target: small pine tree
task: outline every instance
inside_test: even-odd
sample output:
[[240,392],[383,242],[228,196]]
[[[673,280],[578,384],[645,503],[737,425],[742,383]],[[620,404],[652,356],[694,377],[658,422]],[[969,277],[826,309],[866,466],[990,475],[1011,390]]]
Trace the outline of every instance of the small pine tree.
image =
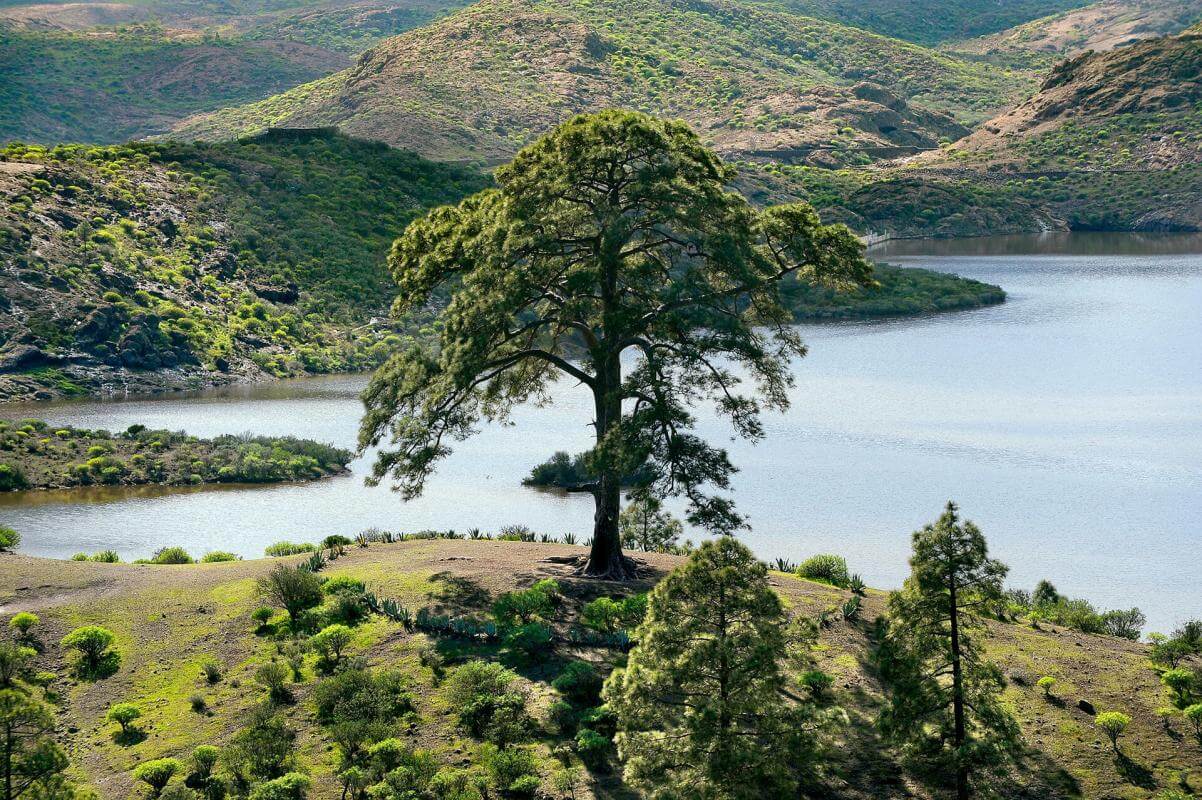
[[1001,765],[1012,751],[1018,736],[1017,724],[998,701],[1004,685],[998,667],[982,658],[978,637],[986,632],[982,609],[997,608],[1003,595],[1002,582],[1008,568],[988,556],[985,538],[972,522],[961,522],[955,505],[949,502],[941,518],[913,535],[912,573],[901,590],[890,597],[886,630],[878,652],[882,675],[891,687],[890,702],[879,720],[884,733],[916,754],[930,758],[954,779],[958,799],[968,798],[973,775]]
[[662,502],[654,497],[645,494],[635,498],[621,513],[619,519],[619,528],[623,547],[628,549],[649,552],[667,552],[676,544],[683,531],[682,524],[670,514],[662,509]]
[[701,545],[686,564],[671,572],[649,595],[647,616],[633,637],[638,641],[625,668],[615,670],[606,683],[603,696],[618,719],[616,742],[628,783],[646,792],[651,800],[680,797],[680,787],[690,787],[690,796],[741,799],[790,796],[806,763],[807,741],[800,708],[784,700],[785,677],[781,665],[786,656],[786,619],[780,600],[768,584],[766,568],[742,545],[727,536]]

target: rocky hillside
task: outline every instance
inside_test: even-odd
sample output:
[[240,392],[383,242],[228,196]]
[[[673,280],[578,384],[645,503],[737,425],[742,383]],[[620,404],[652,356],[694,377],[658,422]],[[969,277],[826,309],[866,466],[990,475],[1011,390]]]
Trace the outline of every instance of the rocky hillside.
[[620,106],[686,119],[723,153],[828,165],[858,163],[930,148],[964,135],[967,126],[1020,99],[1034,85],[1031,75],[997,70],[924,48],[761,4],[723,0],[485,0],[426,27],[391,39],[366,52],[351,69],[264,101],[187,120],[173,134],[185,138],[221,139],[258,131],[269,125],[335,125],[352,134],[412,149],[434,159],[501,161],[534,136],[575,112]]
[[1057,65],[1035,95],[949,147],[870,170],[819,170],[759,164],[745,176],[755,192],[774,197],[800,195],[821,208],[828,219],[844,221],[860,230],[888,231],[903,236],[950,235],[1071,230],[1202,231],[1202,60],[1202,35],[1191,32],[1178,36],[1149,39],[1106,53],[1087,53]]
[[43,148],[13,145],[0,152],[0,397],[11,399],[97,391],[152,390],[369,367],[393,340],[388,329],[364,324],[386,307],[391,291],[381,265],[392,239],[425,207],[456,200],[486,183],[478,174],[426,162],[413,155],[332,135],[281,135],[205,148],[179,144]]

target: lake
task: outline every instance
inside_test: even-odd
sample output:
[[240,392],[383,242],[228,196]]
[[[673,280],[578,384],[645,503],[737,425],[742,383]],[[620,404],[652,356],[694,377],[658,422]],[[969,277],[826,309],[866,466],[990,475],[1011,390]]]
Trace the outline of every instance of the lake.
[[[871,586],[895,587],[906,577],[910,531],[935,518],[949,498],[985,531],[993,554],[1011,566],[1009,584],[1029,588],[1041,577],[1104,608],[1140,606],[1149,617],[1148,629],[1165,631],[1202,609],[1202,235],[1053,234],[953,241],[889,242],[871,252],[879,260],[952,272],[1002,285],[1010,294],[1006,304],[978,310],[902,320],[802,326],[811,354],[797,363],[791,411],[766,417],[767,438],[757,446],[728,442],[735,465],[734,496],[754,527],[743,538],[760,556],[798,559],[820,552],[842,553]],[[146,556],[162,545],[180,543],[196,554],[220,548],[252,558],[277,539],[311,540],[374,526],[396,530],[496,528],[518,522],[542,532],[589,534],[592,499],[522,488],[519,479],[556,449],[587,448],[591,405],[583,393],[564,381],[551,408],[517,412],[512,426],[491,428],[457,447],[419,500],[406,504],[386,488],[364,487],[365,461],[355,462],[351,475],[300,485],[174,489],[103,489],[0,495],[0,520],[23,533],[22,552],[58,557],[110,548],[127,558]],[[365,376],[337,376],[146,399],[62,402],[0,407],[5,416],[41,416],[58,423],[121,429],[136,422],[205,436],[222,433],[294,434],[353,447]],[[700,430],[718,441],[730,441],[730,429],[707,412],[700,414]]]

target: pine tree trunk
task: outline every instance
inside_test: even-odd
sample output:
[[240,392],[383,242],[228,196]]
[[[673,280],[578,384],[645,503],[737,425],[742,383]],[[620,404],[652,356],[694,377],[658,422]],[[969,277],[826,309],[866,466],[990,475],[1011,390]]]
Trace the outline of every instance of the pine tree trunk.
[[[594,490],[595,508],[593,540],[589,558],[581,572],[584,576],[623,581],[638,577],[633,561],[623,556],[618,521],[621,505],[621,474],[611,463],[602,467],[597,486]],[[594,394],[596,439],[599,445],[610,431],[621,422],[621,368],[619,354],[615,353],[598,365]]]
[[966,735],[966,728],[964,702],[964,693],[959,632],[957,600],[957,588],[953,578],[949,587],[949,605],[953,691],[952,697],[954,718],[954,743],[957,750],[957,765],[956,782],[957,800],[969,800],[969,769],[961,760],[963,754],[959,752],[965,743]]

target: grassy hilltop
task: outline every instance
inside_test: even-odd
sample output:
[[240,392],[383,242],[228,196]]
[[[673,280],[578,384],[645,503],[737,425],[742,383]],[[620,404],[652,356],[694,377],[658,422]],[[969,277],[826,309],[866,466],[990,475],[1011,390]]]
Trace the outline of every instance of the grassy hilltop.
[[[95,785],[105,797],[126,797],[134,786],[130,771],[139,763],[162,756],[186,759],[198,744],[225,745],[267,695],[254,675],[268,661],[295,658],[269,631],[284,624],[282,614],[260,626],[250,616],[263,602],[255,594],[255,580],[281,561],[273,559],[185,566],[152,566],[52,561],[9,555],[0,557],[0,602],[7,612],[34,610],[42,619],[35,632],[45,646],[36,667],[58,674],[46,691],[59,699],[62,730],[79,778]],[[583,659],[606,673],[621,650],[570,643],[584,604],[606,593],[646,589],[654,579],[623,587],[573,579],[558,558],[583,552],[572,546],[502,541],[416,540],[351,548],[320,573],[344,586],[361,580],[379,599],[392,598],[412,614],[421,609],[461,618],[485,616],[496,597],[548,577],[557,580],[564,598],[550,623],[561,639],[537,662],[526,662],[496,646],[430,632],[437,621],[412,629],[378,614],[357,622],[347,653],[376,668],[397,670],[411,694],[412,710],[392,724],[393,736],[433,753],[438,762],[459,766],[476,762],[482,744],[456,724],[456,711],[445,697],[445,674],[467,659],[479,658],[513,665],[535,721],[531,736],[543,788],[549,797],[632,798],[612,767],[612,752],[604,752],[592,771],[577,772],[574,794],[563,788],[564,771],[554,749],[571,738],[552,722],[561,694],[550,685],[568,660]],[[1026,749],[1022,774],[995,788],[1003,798],[1148,798],[1166,789],[1202,788],[1202,750],[1179,720],[1164,724],[1154,711],[1166,704],[1159,677],[1148,661],[1148,646],[1123,639],[1084,634],[1050,625],[992,623],[986,651],[1007,676],[1004,700],[1021,725]],[[818,668],[835,678],[825,703],[846,709],[846,723],[824,738],[823,757],[829,765],[812,795],[830,798],[924,798],[941,796],[881,741],[872,724],[882,705],[883,687],[871,662],[873,619],[884,610],[884,593],[868,590],[857,617],[842,620],[838,609],[853,593],[777,571],[770,580],[792,614],[830,618],[810,650]],[[288,725],[297,732],[298,765],[314,779],[313,797],[337,796],[330,731],[315,719],[314,692],[321,679],[313,653],[301,656],[299,681],[288,678],[292,700],[279,706]],[[70,629],[87,624],[101,624],[114,631],[121,664],[113,676],[98,680],[70,680],[58,639]],[[1118,709],[1132,716],[1118,759],[1093,723],[1093,712]],[[117,702],[134,702],[142,712],[135,735],[122,736],[104,712]],[[681,561],[680,557],[640,553],[658,577]],[[1056,678],[1050,697],[1035,683],[1044,675]],[[219,678],[210,683],[202,668],[212,661]]]

